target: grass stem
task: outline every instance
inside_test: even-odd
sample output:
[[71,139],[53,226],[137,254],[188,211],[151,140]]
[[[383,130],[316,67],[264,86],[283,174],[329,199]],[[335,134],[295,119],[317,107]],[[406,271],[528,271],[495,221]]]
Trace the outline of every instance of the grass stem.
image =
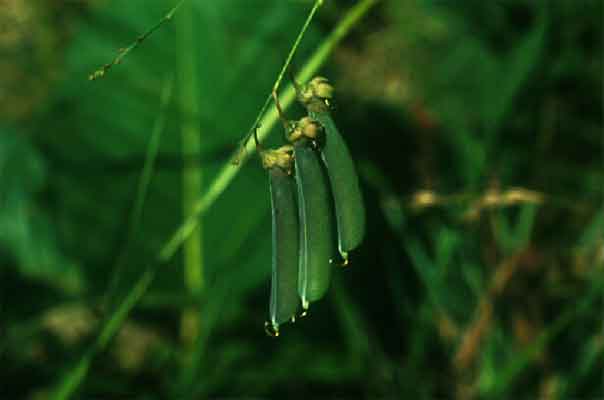
[[116,65],[120,64],[127,55],[138,47],[150,36],[162,26],[171,20],[176,12],[183,4],[187,0],[180,0],[166,15],[153,26],[145,32],[136,38],[136,40],[126,47],[118,50],[118,55],[110,62],[104,65],[89,75],[88,79],[92,81],[104,77],[108,71]]
[[[188,3],[176,25],[177,37],[178,59],[177,63],[179,98],[180,108],[181,152],[183,160],[190,158],[196,161],[185,165],[182,171],[182,208],[183,218],[187,217],[193,210],[194,203],[202,189],[202,172],[199,160],[195,155],[201,154],[201,132],[199,123],[200,101],[196,46],[194,42],[195,34],[194,10],[192,3]],[[186,289],[193,298],[197,297],[201,294],[204,285],[203,280],[204,272],[202,248],[202,224],[198,223],[183,245],[184,284]],[[197,336],[200,318],[199,311],[194,305],[184,309],[181,318],[181,338],[186,346],[194,342]]]

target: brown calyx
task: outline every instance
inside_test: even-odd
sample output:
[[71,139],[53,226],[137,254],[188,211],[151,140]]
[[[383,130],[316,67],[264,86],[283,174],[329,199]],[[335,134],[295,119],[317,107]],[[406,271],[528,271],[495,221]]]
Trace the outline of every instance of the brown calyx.
[[288,136],[288,140],[291,142],[296,142],[302,138],[306,138],[312,141],[315,141],[319,139],[322,132],[322,126],[318,122],[313,119],[309,117],[304,117],[296,122],[295,122],[289,135]]
[[325,112],[329,110],[333,95],[334,90],[327,79],[323,77],[315,77],[303,87],[298,94],[299,101],[310,111],[315,112]]

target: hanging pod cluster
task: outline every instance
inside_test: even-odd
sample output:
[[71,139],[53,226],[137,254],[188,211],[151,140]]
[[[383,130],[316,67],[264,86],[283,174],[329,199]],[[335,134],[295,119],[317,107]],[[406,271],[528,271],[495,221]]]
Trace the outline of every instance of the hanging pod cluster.
[[[348,265],[348,252],[358,246],[363,239],[365,228],[365,213],[357,175],[350,153],[329,112],[333,90],[325,78],[316,78],[303,87],[298,87],[298,98],[308,111],[309,115],[295,122],[286,121],[283,116],[288,144],[275,150],[261,151],[263,165],[268,171],[272,213],[272,244],[273,248],[269,319],[264,326],[271,336],[278,336],[280,323],[294,321],[301,303],[304,316],[310,303],[322,299],[329,287],[333,264]],[[280,115],[281,111],[276,95],[275,98]]]

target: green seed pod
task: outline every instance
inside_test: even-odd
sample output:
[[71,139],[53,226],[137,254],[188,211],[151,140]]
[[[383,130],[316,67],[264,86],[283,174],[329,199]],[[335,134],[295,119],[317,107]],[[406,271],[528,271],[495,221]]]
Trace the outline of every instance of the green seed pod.
[[334,252],[333,240],[334,224],[331,211],[332,201],[328,187],[328,182],[317,153],[310,147],[307,140],[303,139],[294,143],[294,156],[298,195],[300,231],[298,290],[302,303],[302,307],[306,310],[310,302],[316,301],[323,297],[329,287],[331,272],[330,260]]
[[321,156],[329,175],[332,195],[334,199],[338,234],[338,250],[343,259],[343,266],[348,264],[348,252],[358,246],[364,237],[365,227],[365,212],[357,174],[348,148],[343,138],[339,132],[329,112],[333,95],[333,88],[325,77],[315,77],[309,83],[298,89],[298,99],[306,108],[311,119],[320,123],[323,127],[324,135],[321,151]]
[[265,325],[266,332],[273,336],[279,336],[279,325],[294,318],[300,302],[297,294],[299,241],[299,233],[298,212],[296,204],[296,187],[294,178],[291,174],[292,154],[292,146],[285,146],[277,150],[263,152],[263,164],[268,168],[272,213],[272,268],[270,302],[269,311],[270,319]]
[[348,261],[348,252],[356,247],[362,242],[365,231],[365,213],[362,195],[360,189],[358,178],[353,161],[347,146],[328,112],[312,112],[308,114],[323,126],[325,134],[324,141],[321,151],[321,156],[328,172],[335,209],[338,235],[338,249],[346,265]]

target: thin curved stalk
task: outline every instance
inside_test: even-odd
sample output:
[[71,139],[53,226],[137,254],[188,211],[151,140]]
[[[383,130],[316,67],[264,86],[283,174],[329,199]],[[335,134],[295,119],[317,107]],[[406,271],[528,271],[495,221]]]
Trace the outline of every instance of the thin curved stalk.
[[143,168],[138,181],[137,190],[133,207],[128,219],[128,234],[125,243],[120,251],[112,273],[110,282],[101,302],[103,309],[110,309],[113,305],[114,297],[119,283],[124,273],[123,269],[128,251],[136,236],[140,227],[144,205],[146,200],[151,179],[155,169],[161,139],[166,123],[167,108],[172,98],[173,78],[171,77],[166,79],[162,89],[159,113],[155,121],[147,147]]
[[180,0],[166,15],[153,26],[144,33],[137,37],[135,41],[128,46],[119,50],[117,56],[110,62],[104,65],[89,75],[88,79],[92,81],[104,77],[109,70],[115,66],[122,63],[123,59],[132,51],[141,45],[145,40],[166,23],[172,20],[173,17],[176,12],[183,4],[187,0]]

